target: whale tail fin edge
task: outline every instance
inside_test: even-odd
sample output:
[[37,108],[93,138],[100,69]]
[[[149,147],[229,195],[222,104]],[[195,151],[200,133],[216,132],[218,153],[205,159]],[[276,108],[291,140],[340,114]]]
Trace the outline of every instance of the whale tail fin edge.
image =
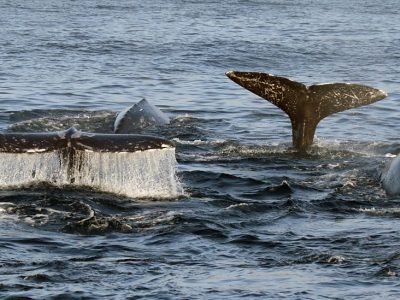
[[144,151],[153,149],[174,148],[175,146],[173,142],[162,138],[148,135],[132,134],[103,134],[82,132],[72,127],[67,130],[56,132],[28,133],[15,132],[7,133],[0,133],[0,153],[34,153],[47,152],[65,149],[74,150],[83,150],[95,152],[131,152]]

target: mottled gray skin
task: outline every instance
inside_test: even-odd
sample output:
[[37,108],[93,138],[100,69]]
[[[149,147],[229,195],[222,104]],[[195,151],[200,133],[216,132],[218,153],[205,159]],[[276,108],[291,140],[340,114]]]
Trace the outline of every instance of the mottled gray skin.
[[158,137],[142,135],[128,134],[98,134],[81,132],[73,127],[65,131],[46,133],[0,133],[0,152],[15,153],[36,153],[67,149],[67,151],[80,150],[86,150],[100,152],[127,152],[144,151],[150,149],[160,149],[174,147],[173,143],[167,140]]
[[391,196],[400,194],[400,155],[398,155],[387,165],[385,169],[382,173],[381,178],[382,187],[383,187],[387,194]]
[[282,109],[289,116],[292,126],[292,132],[293,146],[300,151],[304,151],[313,143],[314,133],[319,122],[324,118],[332,114],[349,109],[369,104],[385,98],[386,94],[384,91],[367,86],[356,84],[338,83],[322,84],[307,86],[301,83],[290,80],[286,78],[264,73],[252,72],[243,72],[231,71],[226,73],[229,78],[238,84]]
[[154,126],[160,126],[165,125],[170,123],[169,118],[160,110],[155,106],[149,103],[146,99],[141,100],[141,101],[119,113],[116,118],[114,125],[114,132],[119,134],[124,133],[136,133],[143,129],[147,127]]

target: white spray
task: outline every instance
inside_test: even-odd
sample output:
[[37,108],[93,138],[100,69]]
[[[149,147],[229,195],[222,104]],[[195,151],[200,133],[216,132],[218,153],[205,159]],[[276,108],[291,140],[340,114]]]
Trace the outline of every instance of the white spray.
[[87,186],[101,191],[114,193],[136,198],[175,198],[183,195],[183,188],[176,175],[175,148],[167,148],[133,152],[97,152],[85,150],[75,150],[68,152],[61,150],[51,152],[21,153],[0,153],[0,188],[10,188],[42,182],[46,182],[58,186],[68,185]]

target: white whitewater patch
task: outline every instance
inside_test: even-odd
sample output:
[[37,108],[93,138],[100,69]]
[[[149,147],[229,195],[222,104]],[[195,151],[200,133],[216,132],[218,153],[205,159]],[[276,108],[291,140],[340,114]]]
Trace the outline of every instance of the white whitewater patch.
[[344,262],[346,261],[344,260],[346,260],[344,256],[337,255],[333,255],[328,258],[327,263],[334,264],[340,264]]
[[14,206],[14,204],[9,202],[4,202],[0,203],[0,223],[11,223],[15,224],[18,220],[18,216],[14,215],[8,213],[8,207],[13,206]]
[[183,216],[183,214],[179,212],[175,211],[161,211],[154,213],[154,212],[142,214],[134,216],[129,217],[127,218],[131,223],[137,227],[141,228],[142,230],[146,228],[149,229],[154,229],[156,226],[170,223],[174,221],[175,219]]
[[186,140],[182,140],[178,138],[173,138],[172,141],[184,145],[196,145],[194,146],[201,145],[207,145],[216,146],[225,144],[228,141],[226,140],[221,139],[213,140],[196,140],[190,141]]
[[234,204],[229,206],[225,208],[227,210],[239,208],[245,207],[249,207],[251,205],[248,203],[237,203],[239,204]]
[[[331,170],[328,173],[318,176],[317,180],[303,181],[307,184],[315,188],[324,190],[328,188],[333,189],[340,187],[344,187],[353,188],[357,187],[359,181],[363,176],[359,169],[354,169],[343,172],[337,171],[333,171],[335,170],[329,167],[327,168]],[[319,168],[323,168],[320,164]]]
[[167,149],[156,149],[134,152],[107,152],[75,151],[72,159],[64,156],[61,151],[41,153],[0,153],[0,188],[10,188],[44,182],[58,186],[69,185],[90,187],[105,192],[109,192],[135,198],[175,198],[183,195],[183,188],[176,175],[176,169],[177,165],[174,148]]
[[[361,155],[365,157],[383,157],[379,150],[387,144],[377,141],[363,141],[345,140],[329,139],[319,138],[315,135],[313,146],[317,147],[316,151],[321,152],[322,155],[324,151],[338,151],[340,154],[342,151],[342,156],[347,156],[351,154],[356,155]],[[344,152],[348,152],[347,154]]]
[[183,192],[181,185],[176,176],[176,168],[175,149],[153,149],[139,152],[123,152],[119,153],[105,152],[92,152],[82,151],[80,159],[76,160],[79,164],[74,166],[74,172],[75,184],[97,188],[102,191],[111,192],[137,198],[155,197],[156,198],[173,198],[181,196]]
[[62,155],[57,151],[52,152],[22,153],[0,153],[0,187],[4,188],[11,187],[16,187],[33,183],[42,182],[48,182],[57,185],[67,184],[67,172],[63,171]]
[[359,212],[363,212],[364,213],[375,216],[382,216],[389,215],[394,216],[392,215],[399,216],[400,214],[400,208],[396,207],[388,208],[377,208],[373,207],[371,208],[362,208],[358,209]]

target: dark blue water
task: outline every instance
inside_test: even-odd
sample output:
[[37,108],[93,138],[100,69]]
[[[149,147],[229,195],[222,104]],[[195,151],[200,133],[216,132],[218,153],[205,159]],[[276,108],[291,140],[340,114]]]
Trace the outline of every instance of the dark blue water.
[[[177,142],[178,175],[185,187],[187,198],[146,201],[81,190],[44,187],[0,191],[0,294],[2,298],[51,299],[221,299],[375,299],[379,297],[396,300],[399,296],[400,248],[400,198],[386,196],[379,183],[379,174],[389,159],[386,154],[399,154],[400,34],[399,1],[318,1],[306,0],[284,1],[112,1],[0,0],[0,129],[11,131],[61,130],[75,124],[85,131],[110,132],[115,113],[144,97],[167,113],[174,120],[170,126],[148,130]],[[269,72],[309,84],[324,82],[358,82],[386,90],[389,96],[381,102],[333,115],[319,124],[315,145],[307,155],[298,155],[290,148],[291,134],[289,119],[276,107],[231,82],[223,73],[231,69]]]

